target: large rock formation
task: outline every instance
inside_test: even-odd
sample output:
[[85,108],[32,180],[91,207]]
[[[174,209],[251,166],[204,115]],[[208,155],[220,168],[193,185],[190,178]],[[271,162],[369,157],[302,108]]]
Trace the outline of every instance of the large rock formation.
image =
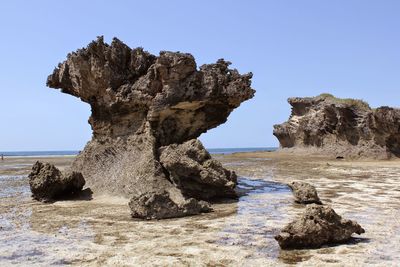
[[292,108],[291,116],[287,122],[279,125],[275,125],[273,134],[279,139],[281,148],[291,151],[331,155],[335,157],[343,157],[356,158],[363,157],[383,159],[393,157],[400,157],[400,109],[396,109],[387,107],[382,107],[375,109],[371,109],[368,104],[360,100],[348,99],[340,99],[328,94],[323,94],[319,96],[311,98],[289,98],[288,101]]
[[296,248],[318,248],[324,245],[343,243],[351,239],[353,233],[361,234],[366,232],[357,222],[344,219],[335,212],[331,207],[312,204],[306,207],[306,211],[298,218],[283,228],[280,234],[275,237],[281,248],[285,249]]
[[[75,96],[90,104],[92,112],[89,122],[93,131],[93,137],[76,159],[71,168],[82,173],[92,191],[120,195],[131,198],[138,203],[148,203],[142,205],[145,210],[146,205],[163,209],[170,207],[179,210],[187,210],[188,206],[193,207],[194,201],[187,198],[206,199],[214,197],[232,197],[237,177],[213,161],[198,141],[189,141],[189,145],[181,143],[197,138],[200,134],[225,122],[229,114],[244,101],[253,97],[255,91],[250,87],[252,74],[240,75],[237,70],[228,68],[230,63],[220,59],[214,64],[203,65],[198,69],[192,55],[178,52],[160,52],[159,56],[152,55],[140,48],[132,49],[117,39],[113,39],[111,45],[106,44],[101,37],[84,48],[69,54],[66,61],[60,64],[48,78],[47,85],[53,88],[60,88],[62,92]],[[132,211],[133,216],[147,218],[162,218],[171,216],[149,216],[144,212],[136,212],[141,209],[130,202],[136,211]],[[166,201],[166,196],[172,202],[167,205],[155,205],[152,201]],[[185,205],[189,200],[192,205]],[[154,214],[165,214],[159,211]],[[195,150],[190,144],[195,144]],[[195,209],[200,210],[198,205]]]
[[72,171],[73,172],[67,172],[63,174],[53,165],[48,163],[44,163],[37,161],[33,166],[30,174],[29,175],[29,183],[33,198],[45,202],[56,200],[62,198],[67,198],[75,196],[80,193],[82,189],[85,184],[85,181],[81,173]]

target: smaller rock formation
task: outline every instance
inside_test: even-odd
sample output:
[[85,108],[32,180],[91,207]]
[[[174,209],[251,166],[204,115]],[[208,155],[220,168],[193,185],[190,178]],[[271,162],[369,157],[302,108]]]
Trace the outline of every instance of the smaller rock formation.
[[312,203],[321,205],[322,203],[319,198],[317,191],[315,187],[308,183],[302,182],[293,182],[289,184],[288,185],[293,193],[295,200],[296,203],[305,204],[312,204]]
[[366,158],[387,159],[393,157],[400,157],[400,109],[385,107],[381,107],[373,109],[365,102],[361,100],[337,98],[329,94],[323,94],[316,97],[296,98],[289,98],[288,101],[292,107],[292,111],[289,119],[287,122],[274,126],[273,134],[278,138],[281,148],[289,152],[309,154],[320,154],[330,156],[334,158]]
[[221,163],[211,157],[209,153],[204,147],[199,140],[193,139],[180,145],[176,144],[161,148],[160,161],[169,174],[169,178],[178,189],[180,189],[185,196],[199,199],[208,200],[214,198],[226,197],[235,198],[236,196],[235,187],[237,183],[237,177],[235,173],[224,168]]
[[296,249],[307,248],[318,248],[324,245],[344,243],[350,239],[353,233],[361,234],[366,232],[357,222],[344,219],[335,212],[331,207],[312,204],[306,207],[306,211],[298,218],[283,228],[280,234],[275,237],[281,248],[285,249],[298,248]]
[[204,201],[198,201],[193,198],[175,201],[171,196],[169,192],[164,191],[160,193],[154,192],[148,192],[138,197],[134,197],[130,200],[129,205],[131,210],[131,214],[133,218],[147,219],[147,220],[156,219],[163,219],[181,217],[198,214],[204,212],[210,212],[211,209],[208,203]]
[[53,165],[48,163],[44,163],[37,161],[33,166],[30,174],[29,175],[29,183],[33,198],[34,198],[40,201],[46,202],[62,198],[66,198],[75,195],[80,192],[85,184],[85,181],[81,173],[77,172],[68,172],[63,174]]

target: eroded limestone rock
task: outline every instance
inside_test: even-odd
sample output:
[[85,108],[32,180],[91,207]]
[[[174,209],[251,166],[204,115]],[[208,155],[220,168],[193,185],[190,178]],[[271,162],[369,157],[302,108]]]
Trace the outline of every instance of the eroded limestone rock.
[[164,192],[156,193],[152,192],[148,192],[137,197],[135,196],[130,199],[129,205],[131,212],[132,217],[144,219],[164,219],[198,214],[202,212],[207,212],[211,211],[210,205],[204,201],[198,201],[193,198],[186,199],[182,201],[173,200],[168,192]]
[[322,203],[319,198],[316,188],[310,184],[309,183],[301,182],[294,181],[294,182],[288,184],[294,196],[295,200],[296,203],[305,204],[313,204],[311,203],[318,204],[322,204]]
[[45,202],[55,200],[62,198],[67,198],[77,194],[80,192],[85,184],[85,181],[81,173],[73,171],[62,174],[54,165],[48,163],[44,163],[37,161],[33,166],[30,174],[29,175],[29,182],[32,195],[36,199]]
[[160,158],[160,162],[168,172],[171,180],[177,188],[179,188],[185,196],[192,197],[199,199],[209,199],[223,197],[236,197],[235,187],[237,182],[237,175],[232,171],[227,170],[223,168],[221,163],[211,157],[209,153],[205,149],[199,140],[193,139],[179,145],[175,144],[161,148]]
[[335,212],[331,207],[312,204],[307,206],[305,212],[298,218],[283,228],[280,234],[275,237],[281,248],[285,249],[296,248],[318,248],[324,245],[331,244],[336,244],[343,243],[351,239],[353,233],[361,234],[366,232],[357,222],[344,219]]
[[[178,146],[181,151],[184,147],[179,145],[225,122],[230,113],[244,101],[253,97],[255,91],[250,87],[252,74],[240,75],[237,70],[228,68],[230,63],[221,59],[214,64],[207,64],[197,68],[193,55],[176,52],[160,52],[159,56],[152,55],[140,48],[132,49],[114,37],[111,45],[106,44],[101,36],[86,47],[69,54],[66,61],[60,64],[48,78],[47,85],[79,98],[90,104],[92,112],[89,122],[93,131],[92,139],[74,161],[71,169],[82,173],[91,189],[96,193],[105,193],[124,196],[132,199],[131,203],[154,197],[155,201],[164,198],[166,192],[173,192],[174,198],[168,207],[182,206],[190,196],[200,199],[207,199],[213,196],[232,197],[236,182],[234,174],[225,170],[208,156],[195,164],[186,152],[179,152],[186,156],[169,161],[163,156],[163,162],[159,161],[162,151],[173,155]],[[188,177],[187,173],[177,170],[174,166],[195,170],[192,176]],[[159,205],[150,200],[150,207]],[[132,211],[133,215],[147,213]]]
[[288,101],[292,108],[292,112],[288,121],[282,124],[275,125],[273,134],[279,139],[280,147],[291,152],[313,154],[321,154],[328,155],[334,158],[375,158],[384,159],[392,157],[400,157],[400,109],[396,109],[387,107],[382,107],[375,109],[371,109],[368,104],[361,100],[347,99],[340,99],[328,94],[323,94],[319,96],[307,98],[289,98]]

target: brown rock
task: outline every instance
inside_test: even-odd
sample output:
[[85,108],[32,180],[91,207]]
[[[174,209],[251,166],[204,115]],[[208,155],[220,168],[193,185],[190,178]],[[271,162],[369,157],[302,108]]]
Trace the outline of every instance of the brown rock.
[[312,204],[307,206],[305,212],[298,218],[283,228],[280,234],[275,237],[281,248],[285,249],[296,248],[318,248],[324,245],[343,243],[351,239],[352,234],[356,233],[360,235],[366,231],[356,222],[344,219],[335,212],[331,207]]
[[45,202],[73,196],[78,194],[82,189],[85,184],[85,181],[81,173],[77,172],[70,172],[63,174],[53,165],[48,163],[42,163],[38,161],[32,166],[32,171],[29,175],[29,182],[32,195],[35,199]]
[[322,204],[322,203],[319,198],[316,188],[310,184],[303,182],[293,182],[289,184],[288,185],[293,193],[295,200],[296,203],[305,204],[311,204],[313,203],[318,204]]
[[295,153],[318,154],[328,155],[334,158],[373,158],[386,159],[392,157],[400,157],[400,109],[396,109],[387,107],[382,107],[375,109],[371,109],[368,104],[361,100],[347,99],[340,99],[328,94],[324,94],[311,98],[289,98],[288,101],[292,108],[292,112],[288,121],[282,124],[275,125],[273,134],[278,138],[281,148]]
[[[170,166],[179,165],[176,160],[173,164],[164,160],[169,167],[165,168],[160,160],[161,146],[163,151],[173,151],[176,146],[197,137],[208,130],[225,122],[230,113],[244,101],[253,97],[255,91],[250,87],[252,74],[240,75],[237,70],[228,68],[230,63],[221,59],[214,64],[208,64],[197,68],[194,58],[189,54],[161,51],[159,56],[152,55],[140,48],[132,49],[114,37],[111,45],[106,44],[101,37],[84,48],[69,54],[66,61],[60,64],[48,78],[47,85],[53,88],[60,88],[62,92],[76,96],[91,106],[92,112],[89,122],[93,131],[93,137],[73,163],[71,169],[82,173],[91,189],[95,192],[121,195],[137,201],[149,194],[162,195],[167,192],[182,196],[173,198],[174,205],[181,205],[185,202],[181,190],[189,196],[193,195],[198,199],[206,199],[215,194],[215,188],[220,189],[219,196],[231,197],[235,181],[231,173],[218,167],[205,167],[203,161],[196,167],[208,170],[211,182],[203,180],[195,190],[189,191],[186,181],[198,181],[196,177],[189,177]],[[186,158],[180,164],[194,164]],[[175,147],[171,150],[167,150],[170,145]]]
[[237,182],[237,177],[235,173],[222,167],[221,163],[211,158],[210,154],[205,149],[199,140],[193,139],[179,145],[174,144],[166,147],[161,148],[160,161],[163,166],[169,173],[169,177],[176,187],[180,189],[185,196],[192,197],[199,199],[209,199],[223,197],[236,197],[235,187]]
[[172,200],[168,192],[154,193],[156,192],[148,192],[144,194],[137,197],[132,197],[129,203],[130,208],[132,217],[136,218],[147,219],[163,219],[179,217],[198,214],[202,212],[207,212],[212,211],[208,203],[203,201],[198,201],[192,198],[187,199],[181,202]]

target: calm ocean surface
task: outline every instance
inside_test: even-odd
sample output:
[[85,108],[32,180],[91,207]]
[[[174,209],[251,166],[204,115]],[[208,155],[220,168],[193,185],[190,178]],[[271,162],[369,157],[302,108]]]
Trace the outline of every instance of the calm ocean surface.
[[[13,151],[9,152],[0,152],[0,154],[2,154],[5,156],[9,156],[30,157],[37,157],[60,156],[67,156],[76,155],[80,152],[78,151]],[[206,149],[212,154],[230,154],[240,152],[244,152],[267,151],[274,151],[278,148],[272,147],[259,147],[257,148],[216,148]]]

